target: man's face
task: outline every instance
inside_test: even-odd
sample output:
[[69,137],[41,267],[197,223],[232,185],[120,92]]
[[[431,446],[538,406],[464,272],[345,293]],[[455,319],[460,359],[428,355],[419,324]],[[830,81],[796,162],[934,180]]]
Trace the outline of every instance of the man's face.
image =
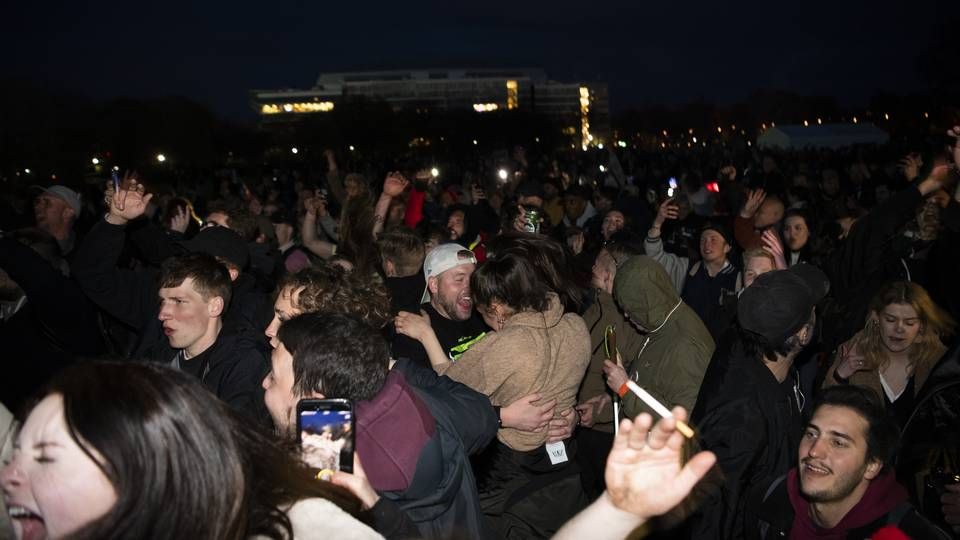
[[580,218],[580,217],[584,212],[586,208],[586,200],[577,195],[569,195],[564,198],[564,207],[565,215],[572,221]]
[[160,309],[158,317],[162,322],[163,330],[169,341],[171,347],[175,349],[188,349],[205,336],[210,328],[211,321],[219,315],[220,311],[213,303],[218,297],[205,300],[194,287],[192,278],[187,277],[179,286],[159,289]]
[[702,232],[700,239],[700,253],[703,260],[708,263],[713,263],[723,261],[731,248],[722,235],[716,231],[708,229]]
[[459,210],[452,212],[448,219],[447,226],[451,239],[456,240],[463,236],[465,232],[465,217],[463,211]]
[[34,200],[34,210],[36,223],[39,228],[46,231],[64,226],[73,214],[72,210],[63,199],[51,195],[47,193],[43,193]]
[[599,253],[592,268],[591,285],[595,288],[607,290],[609,293],[612,286],[616,272],[616,265],[614,259],[606,249],[602,249]]
[[467,321],[471,316],[474,305],[470,293],[470,277],[475,269],[475,263],[459,265],[442,273],[435,277],[431,277],[428,281],[431,295],[431,304],[439,313],[449,319],[457,321]]
[[832,170],[828,170],[823,173],[821,181],[821,189],[824,194],[831,197],[836,196],[840,190],[840,183],[838,174]]
[[264,396],[264,401],[273,421],[277,434],[284,439],[292,440],[296,438],[296,406],[300,396],[294,391],[293,358],[281,342],[273,350],[271,356],[271,369],[262,382],[262,386],[265,391]]
[[776,199],[767,199],[763,202],[754,219],[754,227],[761,229],[774,225],[782,220],[784,212],[784,206],[782,202]]
[[851,495],[858,487],[867,483],[879,474],[882,465],[877,461],[868,461],[866,436],[869,426],[866,420],[854,410],[844,406],[824,405],[816,410],[803,435],[799,448],[799,477],[801,492],[811,502],[830,502],[841,501]]
[[280,292],[275,301],[274,316],[264,333],[269,338],[271,347],[275,349],[280,345],[277,335],[280,327],[283,322],[301,313],[301,310],[296,307],[299,294],[302,290],[302,288],[295,290],[289,287],[285,287]]
[[800,216],[791,216],[786,219],[784,223],[784,235],[788,248],[794,252],[798,252],[806,245],[809,240],[810,231],[804,218]]
[[769,258],[756,256],[748,259],[744,267],[744,286],[749,288],[758,276],[771,271],[774,270],[774,264]]

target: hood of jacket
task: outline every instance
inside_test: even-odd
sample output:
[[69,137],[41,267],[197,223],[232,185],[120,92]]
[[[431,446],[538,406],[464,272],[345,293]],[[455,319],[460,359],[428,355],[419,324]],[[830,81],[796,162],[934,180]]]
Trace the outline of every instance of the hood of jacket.
[[638,324],[649,332],[661,327],[680,302],[680,298],[664,268],[658,262],[647,256],[636,256],[631,258],[618,269],[614,284],[614,297],[632,321]]

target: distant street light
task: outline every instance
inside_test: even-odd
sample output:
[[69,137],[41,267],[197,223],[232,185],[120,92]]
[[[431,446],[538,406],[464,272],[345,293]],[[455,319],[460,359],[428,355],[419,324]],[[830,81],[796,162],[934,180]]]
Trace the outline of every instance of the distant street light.
[[158,155],[157,153],[156,160],[161,163],[162,163],[166,161],[166,157],[164,154],[160,153]]
[[100,160],[96,157],[93,157],[91,161],[93,165],[98,165],[100,164]]
[[433,167],[430,171],[431,176],[435,178],[439,176],[440,172],[438,168],[437,167]]
[[297,147],[292,147],[291,149],[291,153],[294,154],[298,154],[299,151]]

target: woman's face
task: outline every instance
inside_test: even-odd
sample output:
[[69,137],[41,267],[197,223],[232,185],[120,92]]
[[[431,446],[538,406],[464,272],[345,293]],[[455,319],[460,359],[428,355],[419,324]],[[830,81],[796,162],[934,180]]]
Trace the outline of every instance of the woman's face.
[[800,216],[790,216],[784,222],[784,235],[788,248],[793,252],[798,252],[806,245],[809,240],[810,231],[804,218]]
[[890,352],[899,353],[908,350],[915,342],[922,328],[922,322],[916,310],[908,304],[893,303],[888,305],[877,315],[878,319],[882,343]]
[[607,240],[617,232],[623,229],[625,224],[625,219],[623,214],[618,211],[610,211],[604,218],[601,228],[602,235]]
[[107,513],[116,502],[117,496],[113,486],[101,469],[77,444],[69,434],[64,416],[62,395],[52,393],[42,400],[31,412],[19,434],[11,460],[2,470],[0,477],[5,501],[17,539],[60,538],[73,532]]

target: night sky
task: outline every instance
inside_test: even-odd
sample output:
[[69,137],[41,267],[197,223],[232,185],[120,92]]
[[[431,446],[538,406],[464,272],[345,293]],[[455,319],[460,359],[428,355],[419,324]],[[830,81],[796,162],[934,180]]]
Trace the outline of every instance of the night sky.
[[[698,100],[726,103],[745,100],[756,89],[783,89],[803,94],[836,96],[845,104],[859,104],[880,91],[903,93],[925,90],[925,81],[918,69],[918,59],[933,47],[941,45],[946,27],[957,24],[956,3],[926,0],[867,2],[832,1],[768,2],[726,6],[723,1],[629,2],[408,2],[322,1],[245,3],[215,0],[148,2],[124,1],[89,3],[16,3],[3,9],[4,68],[2,76],[99,98],[183,95],[209,105],[222,116],[243,120],[253,116],[246,99],[248,89],[307,88],[320,72],[431,67],[543,67],[555,81],[596,80],[608,81],[614,110],[653,103],[677,104]],[[947,42],[960,53],[960,41]],[[960,69],[960,61],[944,68]]]

